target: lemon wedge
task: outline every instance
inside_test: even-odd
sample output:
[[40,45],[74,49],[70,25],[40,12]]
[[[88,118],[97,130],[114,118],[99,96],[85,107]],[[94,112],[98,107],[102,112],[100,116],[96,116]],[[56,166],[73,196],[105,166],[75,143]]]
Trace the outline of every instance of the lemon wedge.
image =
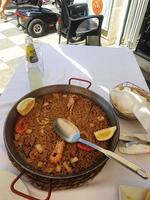
[[18,103],[17,107],[17,111],[23,116],[27,115],[32,109],[34,107],[35,103],[35,98],[28,98],[24,99],[20,102]]
[[112,126],[114,127],[110,127],[105,129],[99,130],[95,132],[94,133],[95,136],[98,141],[105,141],[111,138],[114,134],[116,130],[116,126]]

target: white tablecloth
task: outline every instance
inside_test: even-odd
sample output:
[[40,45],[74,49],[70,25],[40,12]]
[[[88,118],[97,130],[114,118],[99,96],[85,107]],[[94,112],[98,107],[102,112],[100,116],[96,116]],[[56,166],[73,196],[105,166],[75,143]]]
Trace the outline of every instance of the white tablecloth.
[[[146,90],[148,90],[146,83],[132,52],[127,48],[110,48],[86,46],[62,45],[64,46],[52,46],[45,44],[41,44],[40,50],[41,50],[42,59],[41,64],[45,71],[45,77],[44,84],[68,84],[69,77],[75,77],[82,78],[92,81],[92,86],[90,89],[96,92],[107,100],[109,101],[109,90],[118,84],[127,81],[134,83]],[[118,200],[118,187],[123,184],[147,187],[150,187],[150,180],[144,180],[132,172],[112,160],[109,160],[103,169],[94,179],[89,181],[84,185],[78,188],[74,189],[52,192],[51,200],[75,200],[73,199],[90,200],[92,199],[97,200],[101,199],[108,200]],[[12,165],[7,156],[3,140],[3,130],[4,122],[9,110],[18,99],[29,92],[29,85],[27,76],[24,65],[24,62],[22,62],[15,73],[3,95],[0,98],[0,169],[5,169],[18,174],[18,172]],[[150,176],[150,154],[145,155],[122,155],[126,158],[144,168]],[[121,132],[144,132],[142,126],[136,121],[128,121],[119,119]],[[36,189],[29,183],[25,182],[30,193],[40,198],[44,198],[46,193]],[[83,86],[83,84],[77,82],[74,84]]]

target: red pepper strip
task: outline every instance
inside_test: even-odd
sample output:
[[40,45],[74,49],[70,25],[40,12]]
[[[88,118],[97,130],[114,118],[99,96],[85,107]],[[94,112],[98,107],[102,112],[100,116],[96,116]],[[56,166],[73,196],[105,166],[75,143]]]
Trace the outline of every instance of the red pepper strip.
[[27,126],[26,126],[24,118],[21,118],[17,121],[15,129],[16,133],[21,134],[27,130]]
[[93,148],[83,144],[79,143],[77,143],[77,147],[82,150],[88,152],[92,151],[93,149]]

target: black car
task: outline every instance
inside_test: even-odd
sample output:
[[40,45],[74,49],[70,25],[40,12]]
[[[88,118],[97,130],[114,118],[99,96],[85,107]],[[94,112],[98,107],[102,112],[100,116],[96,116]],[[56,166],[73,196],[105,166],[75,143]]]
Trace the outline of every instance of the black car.
[[35,37],[40,37],[44,35],[51,29],[55,29],[56,24],[58,17],[58,13],[56,13],[51,10],[50,9],[41,7],[41,5],[36,6],[32,6],[28,5],[30,6],[24,6],[16,10],[16,14],[18,23],[18,27],[21,26],[30,36]]

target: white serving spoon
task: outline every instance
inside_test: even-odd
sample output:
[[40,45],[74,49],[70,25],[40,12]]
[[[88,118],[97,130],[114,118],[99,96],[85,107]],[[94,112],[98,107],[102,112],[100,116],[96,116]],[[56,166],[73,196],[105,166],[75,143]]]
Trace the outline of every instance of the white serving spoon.
[[54,127],[57,133],[61,138],[70,143],[80,142],[93,148],[101,152],[107,156],[108,157],[115,160],[116,161],[134,172],[144,179],[148,179],[148,176],[145,170],[141,168],[135,164],[129,161],[113,152],[105,149],[99,146],[81,138],[80,137],[80,132],[78,128],[71,122],[68,120],[62,118],[58,118],[54,123]]

